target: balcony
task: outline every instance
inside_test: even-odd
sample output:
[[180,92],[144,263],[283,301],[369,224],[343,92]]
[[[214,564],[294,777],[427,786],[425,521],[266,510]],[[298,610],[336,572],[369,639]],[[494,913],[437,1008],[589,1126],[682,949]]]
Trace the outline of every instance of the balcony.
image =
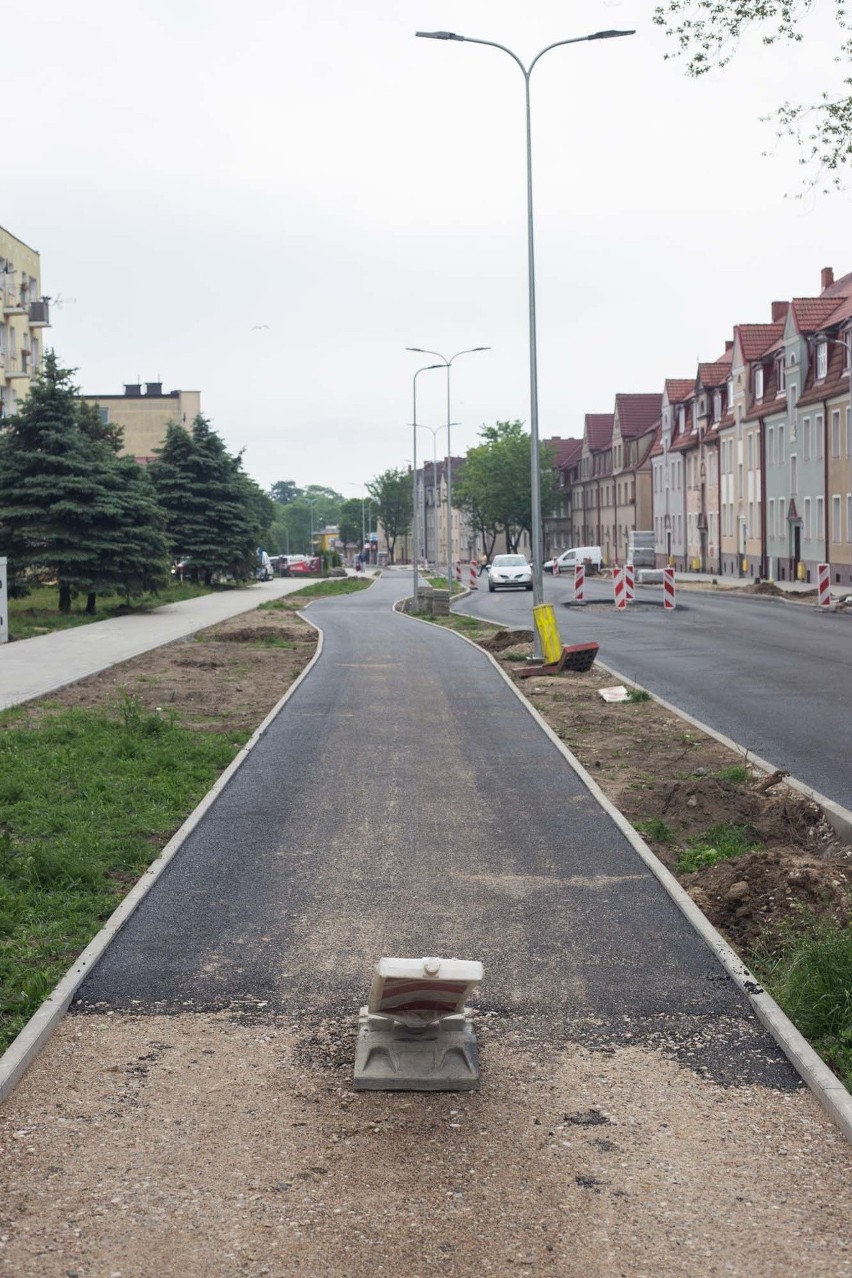
[[29,306],[29,321],[30,327],[35,328],[45,327],[50,325],[49,312],[49,302],[46,298],[40,300],[31,302]]
[[11,285],[6,285],[4,295],[3,309],[4,315],[27,314],[27,306],[22,300],[19,293],[16,292]]

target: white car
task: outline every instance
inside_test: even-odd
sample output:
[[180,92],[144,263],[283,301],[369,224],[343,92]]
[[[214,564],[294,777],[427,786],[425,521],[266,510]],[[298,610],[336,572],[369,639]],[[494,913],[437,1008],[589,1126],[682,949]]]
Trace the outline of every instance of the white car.
[[493,592],[499,588],[520,588],[532,591],[533,587],[531,566],[529,562],[522,554],[504,554],[495,556],[488,567],[489,591]]

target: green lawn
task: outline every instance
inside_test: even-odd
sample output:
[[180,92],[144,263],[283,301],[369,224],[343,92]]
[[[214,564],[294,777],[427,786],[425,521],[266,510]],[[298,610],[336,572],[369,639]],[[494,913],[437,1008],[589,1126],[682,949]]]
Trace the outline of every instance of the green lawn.
[[[26,598],[9,599],[9,632],[11,640],[18,640],[105,620],[128,611],[124,598],[117,595],[98,595],[96,612],[90,615],[85,612],[86,598],[79,597],[73,601],[71,613],[63,614],[58,611],[58,587],[42,587],[32,590]],[[162,605],[211,593],[210,589],[199,584],[170,582],[158,595],[148,595],[135,602],[131,611],[143,612]],[[233,587],[216,587],[217,591]]]

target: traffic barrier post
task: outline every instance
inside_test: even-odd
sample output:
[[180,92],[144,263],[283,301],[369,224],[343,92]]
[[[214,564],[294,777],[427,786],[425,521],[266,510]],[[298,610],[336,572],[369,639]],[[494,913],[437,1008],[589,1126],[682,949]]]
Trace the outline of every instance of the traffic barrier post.
[[616,567],[613,571],[613,585],[615,608],[622,609],[626,608],[627,603],[624,572],[623,569]]
[[675,568],[668,567],[667,566],[664,570],[663,591],[663,602],[665,610],[674,610],[676,606]]
[[585,572],[584,565],[580,563],[575,565],[574,576],[574,599],[575,603],[584,603],[584,594]]
[[475,561],[471,561],[470,568],[470,572],[469,585],[471,590],[478,589],[477,572],[477,566]]
[[627,563],[623,569],[625,586],[625,599],[627,603],[633,602],[635,593],[635,572],[633,563]]
[[826,563],[820,563],[817,568],[818,578],[818,607],[829,607],[831,603],[830,576],[830,565]]

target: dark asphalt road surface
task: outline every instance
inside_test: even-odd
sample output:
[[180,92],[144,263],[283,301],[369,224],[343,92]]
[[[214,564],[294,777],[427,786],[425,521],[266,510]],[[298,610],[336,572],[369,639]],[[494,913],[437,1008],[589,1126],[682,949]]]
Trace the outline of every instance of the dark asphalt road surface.
[[[680,589],[676,612],[664,613],[660,588],[638,588],[636,603],[621,613],[612,607],[612,582],[586,580],[587,605],[574,606],[572,582],[545,576],[545,601],[554,605],[563,643],[599,641],[601,659],[622,673],[847,808],[852,809],[852,769],[848,758],[852,729],[852,614],[820,613],[816,607],[775,599]],[[531,628],[531,596],[525,592],[498,591],[493,594],[482,588],[456,605],[456,609],[511,626]]]
[[523,1042],[654,1045],[721,1082],[746,1081],[793,1089],[799,1081],[740,994],[623,837],[482,653],[451,634],[390,612],[391,602],[405,587],[391,574],[362,595],[313,604],[308,614],[326,635],[323,655],[82,986],[74,1010],[186,1011],[227,1009],[259,1019],[283,1014],[309,1027],[322,1023],[334,1034],[353,1031],[359,1004],[366,1000],[371,967],[379,956],[436,954],[483,960],[486,978],[475,1003]]

